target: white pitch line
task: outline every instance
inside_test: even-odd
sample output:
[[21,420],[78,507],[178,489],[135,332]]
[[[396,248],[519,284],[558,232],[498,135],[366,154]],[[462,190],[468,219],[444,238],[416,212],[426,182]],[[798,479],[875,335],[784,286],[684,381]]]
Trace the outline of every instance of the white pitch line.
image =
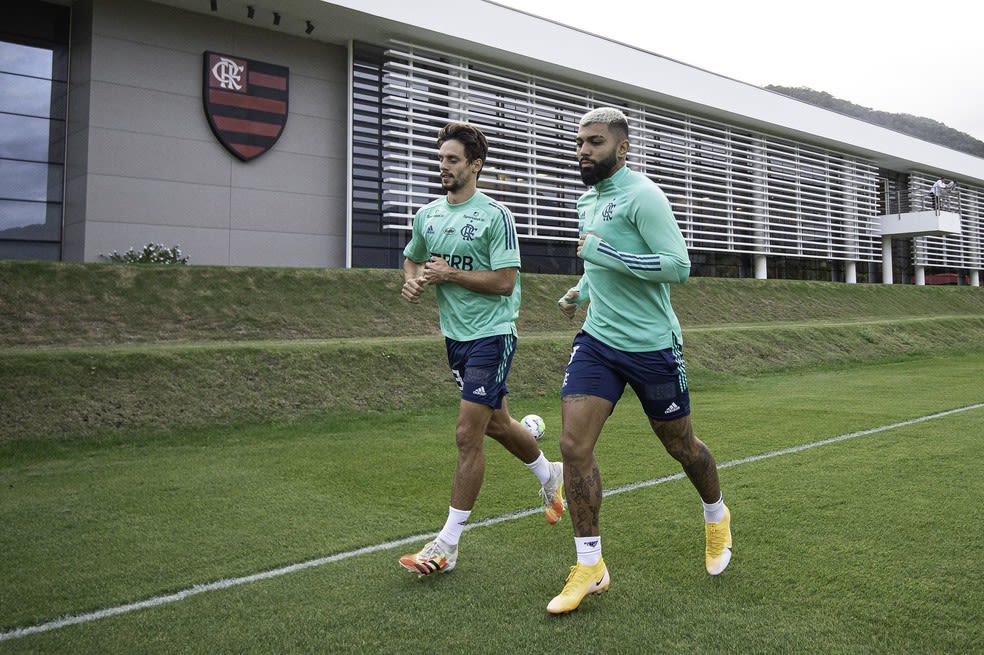
[[[427,533],[336,554],[246,576],[226,579],[194,586],[174,593],[92,612],[59,618],[45,623],[15,629],[0,633],[0,642],[120,615],[134,611],[174,603],[199,594],[238,586],[279,577],[303,570],[333,563],[359,556],[381,552],[433,537],[433,533]],[[809,443],[717,464],[717,469],[723,469],[796,453],[810,449],[917,424],[973,410],[984,408],[984,402],[968,406],[869,429],[849,433]],[[637,490],[685,478],[685,473],[680,473],[605,490],[605,495],[609,496]],[[531,516],[541,512],[542,508],[534,508],[477,521],[466,526],[465,531]]]
[[[909,426],[973,410],[984,408],[984,403],[976,404],[887,425],[854,432],[783,449],[717,464],[718,470],[722,469],[804,451],[810,449],[869,435]],[[604,491],[606,496],[644,488],[685,477],[685,473],[681,472],[663,478],[635,483]]]

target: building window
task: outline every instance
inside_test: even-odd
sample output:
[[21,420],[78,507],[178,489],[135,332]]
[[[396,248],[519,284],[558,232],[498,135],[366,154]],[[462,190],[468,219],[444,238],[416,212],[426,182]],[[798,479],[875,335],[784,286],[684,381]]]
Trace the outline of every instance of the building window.
[[68,41],[69,8],[37,2],[15,2],[14,19],[6,23],[0,32],[0,257],[14,259],[60,259],[67,103]]

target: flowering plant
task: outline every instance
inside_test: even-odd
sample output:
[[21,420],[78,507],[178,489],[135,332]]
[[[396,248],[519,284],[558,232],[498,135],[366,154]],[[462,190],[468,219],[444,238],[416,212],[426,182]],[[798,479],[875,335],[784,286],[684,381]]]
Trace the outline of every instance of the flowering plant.
[[182,254],[180,246],[166,247],[162,244],[147,243],[139,252],[132,247],[122,254],[115,250],[109,255],[99,255],[110,262],[115,263],[158,264],[187,264],[190,258]]

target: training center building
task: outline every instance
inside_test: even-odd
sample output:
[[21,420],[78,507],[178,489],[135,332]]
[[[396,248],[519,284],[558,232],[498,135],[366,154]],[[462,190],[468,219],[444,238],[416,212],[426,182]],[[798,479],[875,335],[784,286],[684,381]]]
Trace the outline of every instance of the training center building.
[[[441,193],[436,171],[436,131],[451,119],[476,123],[487,133],[492,148],[479,185],[514,211],[527,272],[577,273],[575,199],[584,191],[573,159],[578,118],[589,108],[608,104],[623,108],[632,123],[630,166],[649,175],[667,193],[690,249],[694,275],[916,284],[946,282],[979,286],[984,238],[984,159],[929,143],[639,49],[485,1],[381,0],[4,0],[0,23],[0,258],[96,262],[147,243],[179,246],[193,264],[288,267],[399,267],[415,209]],[[940,175],[956,183],[939,212],[929,202],[929,188]]]

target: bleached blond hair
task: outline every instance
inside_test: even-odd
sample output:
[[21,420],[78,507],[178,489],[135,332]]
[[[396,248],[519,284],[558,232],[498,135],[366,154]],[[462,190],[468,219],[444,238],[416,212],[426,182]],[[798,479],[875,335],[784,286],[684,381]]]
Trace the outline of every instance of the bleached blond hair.
[[619,109],[612,107],[601,107],[588,111],[581,119],[579,125],[582,126],[595,123],[610,124],[621,122],[627,125],[628,121],[624,113]]
[[581,127],[592,124],[604,124],[610,129],[621,133],[624,138],[628,138],[629,132],[628,120],[624,113],[616,107],[600,107],[589,111],[580,119],[579,126]]

